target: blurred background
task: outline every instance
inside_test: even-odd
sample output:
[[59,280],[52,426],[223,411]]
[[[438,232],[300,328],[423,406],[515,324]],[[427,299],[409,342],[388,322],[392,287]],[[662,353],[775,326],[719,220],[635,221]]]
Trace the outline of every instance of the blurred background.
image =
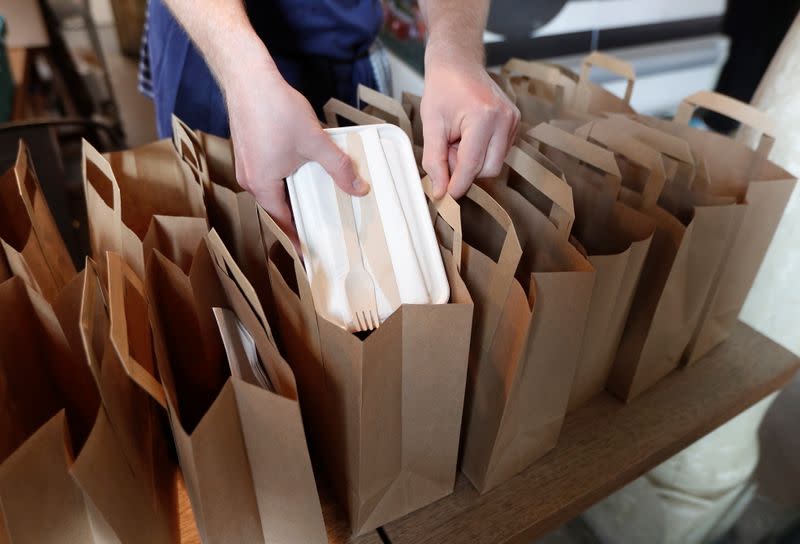
[[[138,67],[146,0],[0,0],[0,166],[4,171],[15,159],[17,138],[26,138],[52,211],[75,257],[87,251],[79,165],[81,137],[89,140],[102,151],[134,146],[156,139],[152,102],[138,91]],[[582,56],[597,48],[632,63],[638,75],[631,105],[644,114],[670,116],[682,98],[700,89],[714,89],[748,103],[800,8],[800,0],[547,0],[493,0],[485,39],[488,68],[497,68],[512,57],[548,60],[577,70]],[[765,400],[674,458],[543,539],[548,543],[643,542],[800,543],[800,378],[778,395]],[[422,94],[425,26],[415,1],[385,0],[385,24],[381,36],[390,76],[386,86],[397,98],[403,90]],[[597,70],[592,78],[620,95],[626,83]],[[737,128],[724,119],[707,116],[697,121],[723,133]],[[799,352],[799,340],[775,339]],[[769,333],[753,309],[752,324]],[[678,482],[693,481],[691,490]]]

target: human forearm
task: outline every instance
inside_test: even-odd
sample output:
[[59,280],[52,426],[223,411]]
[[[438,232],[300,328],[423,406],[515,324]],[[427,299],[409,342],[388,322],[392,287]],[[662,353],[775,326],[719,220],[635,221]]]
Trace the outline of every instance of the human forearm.
[[266,47],[254,30],[241,0],[163,0],[200,51],[224,94],[229,117],[230,131],[235,153],[235,167],[237,180],[289,234],[294,231],[283,179],[291,174],[304,163],[314,161],[319,162],[342,190],[352,194],[363,194],[370,188],[358,178],[349,158],[323,131],[311,106],[305,98],[284,80]]
[[259,76],[281,80],[280,75],[265,45],[253,29],[241,0],[164,0],[164,2],[187,33],[194,44],[200,51],[223,91],[227,94],[229,88],[250,77]]
[[428,27],[428,40],[426,50],[426,64],[440,60],[446,62],[466,62],[483,65],[484,61],[483,32],[486,26],[490,0],[421,0],[420,5]]

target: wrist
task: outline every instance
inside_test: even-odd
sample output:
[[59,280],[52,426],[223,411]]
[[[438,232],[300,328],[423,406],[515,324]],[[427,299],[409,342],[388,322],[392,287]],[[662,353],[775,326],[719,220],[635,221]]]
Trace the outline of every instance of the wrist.
[[429,34],[425,52],[425,69],[429,69],[445,66],[456,66],[460,69],[469,69],[474,68],[483,70],[485,61],[482,37],[478,39],[461,36],[457,38],[441,31]]
[[228,94],[231,89],[242,90],[256,86],[265,92],[264,85],[269,87],[284,82],[283,78],[264,44],[256,35],[254,40],[248,36],[243,36],[238,42],[225,47],[219,48],[220,54],[214,61],[212,68],[224,93]]

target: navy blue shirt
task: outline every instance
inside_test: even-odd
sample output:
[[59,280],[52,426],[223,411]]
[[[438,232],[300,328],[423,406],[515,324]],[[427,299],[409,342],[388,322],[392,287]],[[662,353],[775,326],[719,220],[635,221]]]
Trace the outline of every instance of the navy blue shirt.
[[381,0],[246,0],[245,4],[251,23],[272,54],[283,56],[304,55],[326,57],[343,61],[352,61],[364,55],[379,31],[382,20]]
[[[284,78],[299,91],[305,95],[319,115],[323,104],[332,96],[351,104],[356,103],[356,88],[359,82],[375,88],[376,80],[367,52],[382,24],[382,10],[380,0],[246,0],[245,4],[251,24],[266,45]],[[148,11],[147,50],[159,136],[171,136],[171,116],[174,112],[193,128],[222,136],[229,136],[228,118],[223,96],[203,58],[161,0],[150,0]]]

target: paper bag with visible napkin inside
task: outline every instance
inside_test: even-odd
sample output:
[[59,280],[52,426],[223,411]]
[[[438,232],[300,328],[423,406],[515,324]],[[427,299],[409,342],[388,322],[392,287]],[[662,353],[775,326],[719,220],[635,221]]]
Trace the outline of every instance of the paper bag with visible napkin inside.
[[[729,336],[736,321],[797,181],[796,177],[768,159],[775,138],[773,124],[769,117],[751,106],[719,94],[705,91],[694,94],[683,101],[673,122],[643,116],[638,119],[642,122],[686,140],[695,152],[706,161],[709,181],[707,194],[718,197],[732,197],[744,207],[741,226],[726,255],[706,304],[699,324],[685,355],[685,359],[690,363],[697,360]],[[757,146],[754,150],[746,143],[747,131],[740,129],[740,136],[734,140],[723,135],[690,127],[689,122],[697,107],[713,111],[737,121],[757,135]]]
[[[605,389],[606,385],[655,229],[655,222],[643,212],[617,201],[621,186],[621,177],[613,153],[552,126],[542,124],[526,135],[546,145],[551,156],[557,154],[559,166],[534,149],[526,151],[553,173],[571,186],[575,209],[575,222],[572,228],[572,235],[596,271],[585,332],[581,342],[580,353],[569,399],[569,411],[575,410]],[[641,202],[642,208],[654,205],[665,179],[661,156],[649,149],[648,175]],[[524,211],[519,209],[515,215],[523,222]]]
[[[123,436],[126,430],[114,425],[100,398],[112,393],[118,384],[106,382],[101,385],[93,380],[92,370],[84,356],[78,319],[82,295],[97,286],[89,273],[76,276],[59,295],[53,308],[19,277],[0,284],[3,323],[0,329],[0,369],[6,392],[0,399],[0,415],[3,431],[0,441],[0,504],[9,542],[20,543],[171,543],[178,542],[177,512],[158,500],[146,475],[138,472],[126,444],[132,444],[138,437]],[[98,396],[98,385],[106,391]]]
[[87,142],[83,142],[83,176],[92,256],[97,261],[100,275],[104,277],[106,270],[104,259],[107,251],[113,251],[120,254],[140,278],[144,277],[146,260],[153,247],[157,246],[160,234],[152,219],[158,216],[162,225],[168,224],[178,229],[178,224],[187,224],[186,218],[206,218],[202,190],[188,166],[177,156],[171,140],[162,140],[133,149],[111,153],[104,157]]
[[51,303],[59,293],[76,274],[76,270],[50,211],[40,186],[27,146],[20,140],[15,165],[0,177],[0,278],[16,275],[22,278]]
[[152,344],[153,350],[140,349],[129,341],[130,348],[121,350],[128,360],[152,357],[147,367],[157,366],[161,384],[149,373],[130,372],[130,377],[154,397],[165,399],[182,472],[203,542],[327,542],[325,529],[307,448],[293,374],[277,350],[259,299],[214,230],[200,242],[192,259],[179,263],[155,250],[147,262],[146,291],[135,273],[117,255],[109,254],[110,285],[124,286],[125,294],[147,309],[150,324],[140,316],[137,323],[126,328],[138,330],[138,347]]
[[463,430],[461,469],[480,492],[488,491],[515,475],[555,446],[566,411],[589,307],[595,275],[594,267],[567,241],[575,217],[571,189],[563,180],[552,174],[517,147],[513,147],[506,159],[506,166],[500,176],[482,183],[500,197],[508,213],[477,184],[459,201],[464,238],[461,260],[465,281],[475,301],[475,316]]
[[239,185],[236,179],[234,153],[231,140],[198,131],[194,131],[173,115],[173,142],[177,153],[190,168],[197,182],[201,186],[209,223],[232,253],[249,282],[253,285],[269,320],[274,321],[272,298],[264,253],[260,237],[260,230],[255,199]]
[[[458,273],[457,262],[449,249],[441,249],[452,295],[448,305],[403,305],[367,337],[357,336],[328,321],[316,313],[306,272],[292,243],[267,214],[260,210],[262,227],[269,237],[275,236],[279,242],[268,248],[270,277],[278,312],[282,348],[297,377],[304,418],[312,443],[312,447],[348,514],[352,530],[360,534],[393,520],[451,493],[454,486],[473,308],[472,301]],[[461,229],[451,206],[439,204],[437,214],[453,228],[452,250],[458,252]],[[430,189],[429,179],[423,185]]]

